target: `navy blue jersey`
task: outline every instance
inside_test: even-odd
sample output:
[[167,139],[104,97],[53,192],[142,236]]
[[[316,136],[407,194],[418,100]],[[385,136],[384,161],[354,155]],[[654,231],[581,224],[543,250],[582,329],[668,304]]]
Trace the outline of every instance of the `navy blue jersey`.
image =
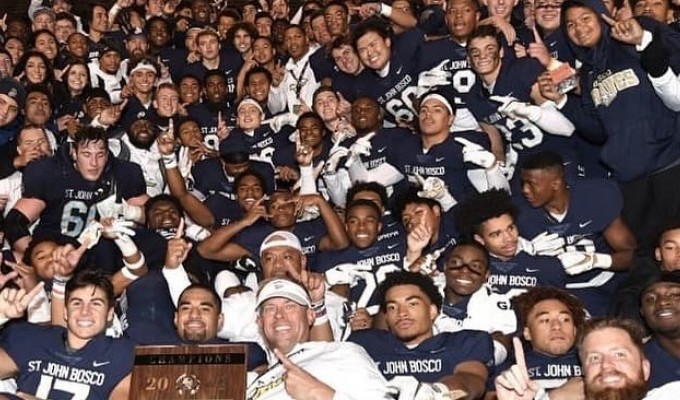
[[337,69],[331,78],[332,82],[331,84],[334,91],[339,92],[347,101],[352,102],[357,98],[357,90],[356,82],[360,81],[368,78],[362,77],[366,75],[373,74],[373,72],[366,69],[363,69],[357,76],[348,74]]
[[389,70],[386,76],[381,78],[375,70],[358,76],[355,85],[357,97],[366,96],[376,100],[386,111],[384,122],[385,126],[396,126],[397,122],[408,123],[413,123],[417,114],[414,103],[417,90],[417,83],[419,72],[417,63],[422,46],[425,42],[424,33],[416,28],[405,32],[392,40],[392,52],[389,64]]
[[447,212],[442,212],[439,228],[439,234],[436,242],[425,247],[423,250],[422,254],[430,254],[438,251],[440,255],[436,263],[439,270],[443,271],[446,260],[450,252],[458,241],[459,234],[456,228],[455,212],[456,208],[455,206]]
[[405,242],[400,239],[377,241],[372,247],[361,249],[354,246],[341,250],[320,253],[317,260],[316,271],[325,272],[343,264],[353,264],[352,269],[361,269],[361,279],[355,284],[350,286],[349,300],[355,304],[357,308],[366,308],[371,315],[377,314],[380,307],[380,295],[378,287],[385,279],[388,273],[403,270],[403,256],[405,252]]
[[39,398],[59,400],[86,399],[108,399],[111,393],[121,380],[132,371],[134,350],[132,342],[126,339],[115,339],[107,337],[102,334],[93,338],[81,349],[74,351],[65,349],[66,328],[54,326],[41,326],[30,324],[18,324],[3,329],[0,345],[18,367],[19,372],[16,378],[18,390],[35,396]]
[[227,149],[231,146],[237,148],[250,148],[250,159],[253,160],[272,164],[272,160],[276,151],[289,144],[288,136],[282,133],[278,134],[272,130],[269,125],[264,125],[254,130],[250,135],[246,133],[240,128],[235,128],[229,135],[220,145],[220,149]]
[[428,151],[424,151],[420,137],[412,136],[409,141],[404,140],[399,142],[399,145],[394,147],[390,153],[390,157],[388,161],[398,169],[411,180],[415,182],[415,175],[419,173],[423,178],[434,177],[442,179],[454,197],[460,199],[476,191],[467,176],[467,171],[481,168],[471,163],[467,163],[463,160],[462,145],[455,141],[455,137],[462,137],[480,145],[486,149],[490,149],[490,144],[487,135],[481,132],[473,131],[451,133],[446,140],[431,147]]
[[444,38],[437,40],[428,42],[425,44],[423,52],[419,55],[419,71],[433,70],[445,62],[440,69],[451,74],[452,87],[455,93],[454,102],[456,104],[457,112],[465,108],[465,102],[462,96],[458,94],[467,94],[475,84],[477,79],[469,64],[466,46],[458,43],[449,38]]
[[[319,250],[319,245],[321,240],[327,233],[325,225],[320,217],[310,221],[297,223],[292,231],[300,240],[303,252],[307,257],[307,267],[313,270],[315,267],[316,257]],[[255,261],[259,262],[259,249],[266,236],[276,230],[271,224],[264,222],[258,222],[238,233],[233,239],[233,243],[238,244],[248,251]]]
[[243,210],[235,199],[231,199],[219,193],[208,196],[203,203],[212,212],[214,219],[214,227],[217,228],[231,223],[243,218],[244,214],[245,214]]
[[[619,217],[623,206],[623,201],[617,185],[612,181],[601,179],[579,179],[569,185],[570,197],[568,210],[563,219],[559,221],[542,208],[533,208],[523,198],[518,200],[521,210],[517,220],[517,225],[526,238],[531,239],[544,232],[556,233],[563,237],[567,243],[564,249],[568,251],[577,251],[610,253],[611,249],[605,239],[603,233],[615,219]],[[566,287],[584,302],[589,312],[594,316],[606,316],[611,298],[625,274],[599,269],[594,269],[568,278]]]
[[23,175],[23,197],[41,199],[45,204],[45,208],[41,214],[38,229],[71,237],[78,237],[86,225],[91,221],[97,219],[96,203],[115,193],[122,199],[128,199],[146,194],[146,185],[139,165],[129,162],[116,159],[110,153],[108,162],[101,177],[95,182],[86,181],[75,168],[73,162],[64,154],[60,153],[52,157],[32,162],[26,168]]
[[324,46],[320,46],[310,57],[310,65],[314,74],[315,78],[317,82],[321,82],[322,79],[327,78],[332,78],[335,73],[335,65],[332,60],[329,59],[326,54],[326,49]]
[[648,382],[649,389],[657,388],[667,383],[680,380],[680,360],[662,348],[657,339],[653,336],[644,346],[644,351],[646,356],[649,360],[651,365],[651,373]]
[[[504,59],[492,94],[487,90],[482,82],[478,80],[465,98],[468,107],[477,120],[494,126],[498,128],[506,144],[506,160],[521,165],[527,157],[540,151],[551,150],[561,155],[565,162],[573,162],[576,158],[572,138],[544,133],[540,128],[526,118],[510,118],[500,114],[497,110],[501,104],[488,98],[492,95],[505,96],[511,96],[523,102],[531,102],[531,87],[537,80],[540,74],[544,72],[544,68],[536,59],[526,57],[512,61]],[[519,175],[515,173],[515,182],[519,181]]]
[[468,304],[472,296],[465,296],[458,302],[454,304],[444,301],[442,307],[442,313],[449,317],[455,319],[462,326],[463,322],[468,316]]
[[487,332],[475,331],[446,332],[438,334],[422,342],[414,348],[410,349],[401,341],[389,332],[382,330],[370,329],[353,332],[347,340],[362,345],[376,363],[382,374],[389,380],[397,376],[414,376],[419,382],[436,382],[445,376],[452,374],[458,364],[469,361],[479,361],[490,369],[494,364],[492,338]]
[[211,149],[219,149],[220,139],[217,134],[218,128],[218,117],[220,112],[227,126],[235,126],[232,106],[227,102],[218,105],[211,103],[203,102],[205,103],[195,103],[186,107],[188,114],[197,120],[199,124],[203,138],[203,142]]
[[[216,158],[209,158],[207,159],[198,161],[192,168],[191,173],[192,178],[189,183],[189,189],[197,191],[207,197],[212,195],[219,194],[234,202],[236,198],[234,183],[236,178],[227,175],[223,168],[220,160]],[[260,173],[265,178],[265,191],[270,194],[274,189],[274,174],[273,170],[269,164],[252,161],[248,164],[250,168]]]
[[118,124],[124,129],[128,129],[134,121],[141,119],[154,120],[156,112],[151,103],[145,105],[135,96],[133,95],[128,98],[128,102],[123,110]]
[[382,229],[378,237],[378,241],[387,241],[392,240],[397,238],[401,238],[401,240],[405,240],[406,236],[403,225],[400,221],[396,220],[390,212],[386,212],[382,218]]
[[491,274],[487,282],[492,285],[495,290],[511,298],[524,292],[531,288],[544,285],[564,288],[566,283],[567,277],[561,263],[556,257],[538,256],[533,256],[521,251],[511,259],[507,261],[503,261],[496,257],[491,256],[490,261],[490,270]]
[[529,349],[525,349],[525,356],[530,379],[537,382],[546,389],[553,389],[562,386],[568,379],[582,376],[582,370],[577,351],[573,349],[561,356],[551,356]]
[[[243,59],[238,52],[232,49],[220,51],[220,59],[218,69],[222,71],[226,75],[227,81],[227,96],[226,101],[232,108],[237,95],[236,90],[237,76],[243,64]],[[184,66],[182,75],[191,74],[197,77],[203,83],[205,76],[209,70],[200,62],[197,62]]]

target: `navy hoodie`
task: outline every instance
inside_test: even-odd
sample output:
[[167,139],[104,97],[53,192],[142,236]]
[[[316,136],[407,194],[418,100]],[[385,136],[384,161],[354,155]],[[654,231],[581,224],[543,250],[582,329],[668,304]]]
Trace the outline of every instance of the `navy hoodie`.
[[639,58],[633,47],[614,40],[610,35],[610,28],[599,16],[607,11],[600,0],[567,0],[562,5],[562,28],[566,27],[564,19],[569,8],[580,6],[590,8],[598,15],[602,32],[598,43],[592,48],[580,47],[569,40],[577,59],[584,63],[580,71],[581,98],[571,95],[562,111],[576,126],[578,131],[591,141],[605,141],[600,155],[601,159],[613,172],[616,179],[623,182],[636,180],[667,168],[680,160],[680,142],[678,114],[665,107],[655,92],[639,62]]

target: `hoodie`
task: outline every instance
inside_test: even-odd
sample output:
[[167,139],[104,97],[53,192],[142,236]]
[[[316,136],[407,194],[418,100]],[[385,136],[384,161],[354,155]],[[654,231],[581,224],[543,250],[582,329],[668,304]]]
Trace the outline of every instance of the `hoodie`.
[[568,9],[575,7],[587,7],[597,14],[602,31],[597,44],[591,48],[578,46],[570,38],[569,42],[577,58],[584,63],[580,71],[581,98],[571,95],[562,111],[574,123],[578,130],[589,140],[605,142],[600,153],[601,160],[612,170],[615,178],[622,182],[632,181],[666,169],[680,161],[680,136],[675,134],[679,127],[678,114],[665,107],[655,92],[639,62],[639,58],[633,47],[611,39],[609,25],[599,16],[607,12],[600,0],[567,0],[562,5],[562,29],[566,29],[565,17]]

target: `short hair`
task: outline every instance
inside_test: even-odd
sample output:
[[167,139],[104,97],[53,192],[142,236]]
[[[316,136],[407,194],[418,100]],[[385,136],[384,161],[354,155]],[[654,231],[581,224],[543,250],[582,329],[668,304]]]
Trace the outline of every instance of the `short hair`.
[[676,217],[669,220],[665,220],[659,227],[657,233],[656,240],[657,246],[660,246],[663,235],[672,230],[676,230],[680,229],[680,218]]
[[586,313],[582,302],[576,297],[565,290],[553,287],[545,286],[538,286],[532,288],[516,297],[512,298],[513,307],[517,312],[521,326],[526,327],[529,315],[538,302],[549,300],[555,300],[565,305],[571,314],[575,327],[579,333],[583,328],[586,318]]
[[347,5],[344,1],[338,0],[332,0],[327,2],[323,12],[325,12],[332,6],[337,6],[341,7],[346,14],[349,14],[349,9]]
[[[475,12],[479,12],[479,3],[475,0],[467,0],[468,2],[472,4],[473,7]],[[451,6],[451,4],[455,1],[461,1],[459,0],[447,0],[447,6],[449,10]]]
[[[306,39],[306,34],[303,26],[301,25],[294,24],[288,23],[285,28],[284,33],[292,29],[297,29],[304,34]],[[277,21],[279,21],[278,19]]]
[[36,124],[26,122],[18,131],[16,136],[16,140],[17,146],[21,140],[21,136],[24,131],[35,129],[39,130],[45,135],[45,139],[48,139],[47,134],[45,128]]
[[198,43],[200,38],[204,36],[211,36],[215,37],[218,41],[219,42],[220,41],[220,37],[218,32],[214,29],[210,27],[207,27],[203,29],[196,35],[195,40],[197,45]]
[[395,217],[400,222],[402,219],[403,212],[408,205],[413,204],[424,204],[432,208],[437,207],[441,209],[441,205],[438,201],[429,198],[425,198],[418,196],[418,188],[414,187],[410,187],[399,195],[397,197],[394,202],[393,213]]
[[542,151],[528,157],[522,164],[521,168],[524,170],[534,170],[553,169],[564,174],[563,159],[558,153],[551,151]]
[[146,19],[145,25],[144,27],[146,32],[150,32],[151,29],[150,29],[152,25],[156,22],[162,22],[169,34],[170,39],[172,36],[173,31],[173,27],[170,22],[170,21],[163,17],[159,16],[152,16],[152,17],[147,20]]
[[179,88],[172,82],[164,82],[160,84],[159,84],[156,90],[154,97],[157,95],[160,90],[165,89],[169,89],[179,94]]
[[382,214],[379,208],[373,201],[365,199],[359,199],[351,201],[347,204],[346,208],[345,219],[347,219],[349,212],[352,208],[359,207],[367,207],[373,210],[376,214],[378,218],[378,222],[382,221],[381,220]]
[[329,92],[332,93],[337,99],[337,95],[335,91],[331,86],[322,84],[321,86],[320,86],[314,91],[313,96],[313,101],[315,101],[318,95],[325,92]]
[[316,112],[310,111],[309,111],[300,115],[296,124],[296,128],[299,128],[300,125],[302,120],[307,119],[314,119],[320,123],[325,135],[325,126],[323,120],[320,115],[319,116]]
[[[42,94],[47,97],[48,100],[50,104],[50,110],[52,110],[53,101],[52,97],[52,93],[48,88],[48,87],[43,84],[29,84],[26,88],[26,98],[27,100],[29,94],[37,92]],[[25,106],[28,104],[27,101]]]
[[251,168],[247,168],[247,169],[237,175],[234,182],[234,190],[236,191],[239,186],[245,177],[252,177],[256,178],[261,186],[262,186],[263,192],[266,192],[267,187],[265,178],[261,173]]
[[38,246],[43,243],[49,242],[53,242],[60,246],[68,243],[64,236],[56,233],[43,233],[41,234],[33,235],[25,251],[21,261],[24,264],[28,266],[33,266],[31,260],[33,253]]
[[268,12],[262,11],[260,11],[256,13],[255,17],[255,21],[259,20],[257,19],[261,19],[265,18],[271,20],[273,24],[274,19]]
[[55,22],[58,21],[63,20],[67,20],[72,23],[72,24],[76,29],[78,27],[77,22],[75,18],[71,13],[65,12],[64,13],[63,11],[56,14]]
[[197,289],[206,291],[210,294],[213,301],[215,305],[217,313],[220,314],[222,313],[221,308],[222,302],[220,296],[216,293],[215,289],[208,285],[203,283],[198,282],[194,282],[185,288],[181,293],[178,299],[177,307],[179,307],[182,298],[188,291]]
[[323,12],[320,8],[319,10],[315,9],[308,12],[310,25],[312,21],[320,17],[323,18],[324,18],[324,24],[325,22],[325,17]]
[[255,66],[247,71],[245,75],[244,81],[246,86],[249,84],[250,80],[251,77],[256,74],[264,74],[267,78],[270,83],[273,81],[273,77],[271,72],[267,69],[261,66]]
[[458,205],[455,212],[457,229],[465,239],[473,239],[475,234],[480,234],[482,224],[491,219],[507,214],[515,220],[519,212],[517,207],[513,204],[510,195],[504,189],[491,189],[485,192],[477,193]]
[[227,82],[228,80],[226,75],[225,72],[220,69],[214,69],[216,70],[211,70],[207,71],[205,75],[202,83],[204,87],[205,87],[210,77],[217,76],[221,78],[224,82]]
[[238,10],[235,9],[230,7],[227,7],[219,12],[216,19],[218,22],[221,17],[226,17],[231,18],[238,22],[242,20],[242,17]]
[[332,55],[332,50],[339,49],[344,46],[347,45],[353,48],[353,44],[352,37],[348,35],[342,35],[334,38],[328,46],[327,45],[326,52],[327,58],[334,62]]
[[492,37],[497,43],[500,47],[501,43],[500,35],[497,29],[492,25],[478,25],[470,35],[467,41],[467,48],[469,49],[470,44],[474,38],[475,39],[486,37]]
[[387,207],[388,198],[387,193],[385,186],[378,182],[373,181],[367,182],[360,181],[351,186],[348,190],[346,196],[346,201],[349,202],[353,201],[355,196],[360,192],[365,191],[373,192],[379,195],[381,203],[383,207]]
[[115,306],[115,298],[113,285],[109,277],[99,270],[90,270],[86,269],[77,273],[66,283],[65,290],[65,300],[67,304],[74,291],[92,286],[100,289],[104,291],[109,309]]
[[356,49],[358,40],[363,36],[368,33],[373,32],[379,35],[383,39],[385,40],[390,38],[389,30],[385,23],[380,20],[376,19],[368,19],[357,26],[354,30],[352,34],[352,43],[354,48]]
[[183,75],[180,77],[179,82],[180,85],[182,81],[186,79],[192,79],[198,82],[201,86],[203,83],[200,78],[196,75],[191,73],[187,73]]
[[396,271],[398,272],[389,273],[379,287],[380,295],[380,306],[382,311],[386,312],[386,295],[390,289],[396,286],[409,285],[414,285],[420,288],[428,297],[431,302],[436,306],[438,311],[441,310],[443,300],[441,295],[433,281],[429,276],[420,273],[407,271]]
[[632,342],[641,354],[643,358],[645,357],[643,348],[644,344],[644,338],[646,333],[642,325],[635,320],[611,317],[603,317],[601,318],[595,318],[585,323],[584,328],[578,336],[577,342],[577,346],[580,357],[582,361],[584,357],[583,350],[583,343],[588,335],[596,331],[608,328],[613,328],[622,330],[627,333]]
[[144,215],[150,215],[151,210],[159,203],[164,202],[170,203],[178,210],[180,214],[183,214],[183,208],[179,200],[175,197],[171,195],[162,193],[148,199],[144,205],[144,209],[145,213]]
[[463,239],[453,246],[447,255],[447,260],[453,254],[453,250],[459,247],[464,246],[473,247],[479,251],[483,253],[485,261],[487,265],[487,271],[490,267],[490,255],[488,249],[480,243],[475,240]]
[[80,146],[91,142],[95,142],[102,141],[108,151],[108,137],[106,131],[102,128],[85,125],[80,127],[74,136],[74,142],[75,146],[73,148],[77,151]]
[[176,129],[174,129],[173,134],[176,140],[180,138],[180,129],[182,125],[192,122],[196,124],[199,128],[200,130],[201,124],[198,119],[189,115],[185,116],[181,116],[176,124]]

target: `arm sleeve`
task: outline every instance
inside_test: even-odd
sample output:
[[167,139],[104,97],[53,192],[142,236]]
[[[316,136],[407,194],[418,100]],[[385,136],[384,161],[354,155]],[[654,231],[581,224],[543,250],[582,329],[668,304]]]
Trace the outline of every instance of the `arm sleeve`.
[[540,106],[540,112],[539,117],[535,122],[536,125],[544,131],[551,134],[562,136],[570,136],[574,131],[574,124],[558,110],[553,102],[549,101],[544,103]]
[[392,165],[388,163],[384,163],[374,169],[368,170],[365,167],[363,163],[357,160],[349,167],[349,175],[353,183],[354,182],[363,181],[368,182],[373,181],[380,182],[387,187],[395,184],[403,179],[404,175]]
[[680,80],[670,68],[662,76],[655,78],[648,75],[649,78],[656,93],[667,107],[674,111],[680,111]]
[[162,273],[167,282],[170,293],[172,298],[173,303],[177,308],[178,301],[181,294],[184,289],[188,287],[191,283],[189,279],[188,275],[183,265],[181,264],[175,269],[170,269],[163,267]]
[[347,192],[351,186],[351,182],[347,170],[343,169],[339,169],[335,174],[325,174],[322,176],[332,202],[336,205],[344,208],[346,204],[346,196]]

